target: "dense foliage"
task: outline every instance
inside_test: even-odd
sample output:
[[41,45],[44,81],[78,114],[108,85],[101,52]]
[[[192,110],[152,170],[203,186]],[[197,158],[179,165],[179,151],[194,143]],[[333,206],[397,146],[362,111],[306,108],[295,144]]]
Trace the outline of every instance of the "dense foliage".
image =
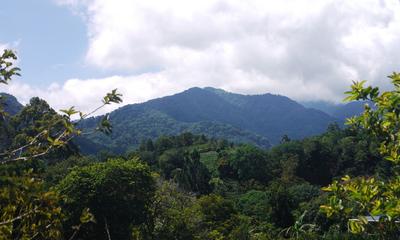
[[61,181],[57,187],[59,193],[66,196],[63,206],[68,215],[66,225],[71,224],[66,229],[72,228],[73,224],[79,221],[81,213],[85,208],[89,208],[97,222],[87,226],[81,230],[78,237],[89,239],[105,239],[104,230],[108,229],[110,235],[117,239],[128,239],[130,234],[129,229],[130,225],[139,225],[149,220],[149,206],[153,199],[155,184],[150,172],[147,166],[135,160],[125,161],[121,159],[113,159],[103,163],[92,164],[81,168],[75,168]]
[[[245,144],[238,145],[227,141],[186,133],[176,136],[163,136],[155,140],[148,139],[141,142],[138,148],[116,159],[112,154],[103,153],[92,157],[80,156],[77,152],[63,153],[61,157],[54,153],[42,159],[44,164],[28,165],[27,169],[33,167],[41,177],[42,185],[47,189],[55,187],[59,196],[55,206],[61,209],[57,231],[60,237],[73,236],[77,239],[107,239],[109,234],[112,238],[127,239],[272,239],[298,236],[307,239],[316,238],[339,239],[347,235],[346,222],[339,219],[330,219],[319,212],[319,206],[325,202],[326,196],[319,189],[341,175],[349,174],[353,176],[377,174],[384,177],[391,173],[390,165],[379,156],[377,139],[362,130],[348,129],[343,130],[337,125],[331,125],[324,134],[302,140],[292,140],[287,136],[283,136],[281,144],[268,150]],[[30,103],[15,118],[23,113],[36,115]],[[88,210],[90,214],[82,224],[79,216]]]
[[375,104],[371,108],[367,103],[363,114],[349,119],[348,121],[351,127],[365,129],[379,140],[379,152],[389,162],[393,165],[391,169],[391,174],[386,176],[364,176],[356,178],[352,178],[349,176],[342,177],[341,181],[335,181],[323,190],[331,193],[328,204],[321,206],[328,216],[337,215],[348,220],[349,228],[352,232],[365,236],[375,236],[381,239],[395,239],[399,237],[400,233],[400,228],[399,224],[400,216],[400,173],[398,172],[400,161],[400,141],[399,126],[400,111],[399,107],[400,97],[400,74],[394,73],[388,77],[392,80],[393,87],[393,91],[380,92],[378,87],[364,87],[365,81],[354,83],[347,99],[352,100],[368,100]]
[[[57,113],[44,100],[34,98],[15,115],[2,113],[1,121],[0,184],[0,239],[108,239],[167,240],[171,239],[196,240],[333,239],[398,239],[399,191],[397,166],[400,158],[398,129],[400,109],[398,110],[400,77],[395,73],[392,77],[396,90],[380,94],[378,89],[357,84],[350,93],[352,98],[373,101],[375,108],[366,107],[364,114],[350,121],[357,127],[343,129],[335,124],[330,125],[323,134],[298,140],[291,139],[290,133],[281,137],[280,144],[268,149],[188,132],[155,138],[156,134],[143,135],[140,145],[132,139],[106,140],[100,144],[105,146],[109,144],[124,145],[123,150],[130,150],[117,155],[103,146],[97,155],[83,156],[78,147],[69,140],[81,133],[78,122],[71,121],[71,116],[78,115],[83,119],[89,116],[72,108]],[[276,97],[267,95],[248,97],[226,93],[213,89],[193,89],[190,93],[210,97],[202,103],[212,104],[215,98],[232,104],[229,108],[223,102],[201,113],[202,104],[190,100],[187,92],[181,98],[169,97],[169,101],[180,107],[193,108],[194,115],[176,113],[176,119],[203,119],[213,113],[220,117],[234,116],[235,108],[253,103],[256,108],[265,109],[257,100]],[[0,58],[0,82],[6,83],[19,71],[8,62],[16,56],[6,51]],[[123,130],[111,125],[107,116],[98,120],[98,130],[109,133],[113,130],[121,134]],[[103,97],[103,105],[122,101],[115,90]],[[165,104],[158,100],[148,103],[158,110]],[[379,217],[379,222],[369,223],[366,216]],[[173,114],[175,108],[167,104],[169,115]],[[124,116],[113,113],[115,121]],[[141,111],[125,107],[121,111]],[[285,99],[277,98],[281,103],[285,106]],[[294,102],[286,103],[297,109]],[[225,106],[228,114],[222,116]],[[294,111],[285,116],[293,116]],[[312,116],[318,113],[308,112]]]

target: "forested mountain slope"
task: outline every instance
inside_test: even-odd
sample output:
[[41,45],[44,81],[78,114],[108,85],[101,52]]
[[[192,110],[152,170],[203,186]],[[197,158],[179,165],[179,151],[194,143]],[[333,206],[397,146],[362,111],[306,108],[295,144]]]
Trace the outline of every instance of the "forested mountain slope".
[[[343,103],[338,104],[322,101],[314,101],[312,102],[302,102],[301,104],[309,108],[312,108],[320,110],[343,122],[348,118],[359,114],[363,112],[364,108],[364,105],[369,102],[363,101],[356,101],[343,104]],[[371,102],[369,105],[372,106]]]
[[[299,139],[324,132],[329,124],[335,122],[342,123],[347,116],[356,114],[362,110],[362,103],[351,103],[335,107],[329,114],[313,108],[308,108],[284,96],[270,94],[252,95],[245,95],[232,93],[219,89],[208,87],[206,88],[192,88],[174,95],[151,100],[144,103],[127,105],[112,112],[110,118],[113,124],[113,132],[109,138],[101,134],[90,135],[76,140],[82,151],[88,153],[94,153],[102,149],[121,153],[135,148],[143,141],[147,139],[154,139],[163,135],[175,135],[185,132],[191,132],[195,134],[202,134],[214,138],[224,138],[236,143],[251,143],[263,148],[268,148],[272,145],[278,144],[284,134],[293,139]],[[23,106],[11,95],[3,94],[5,103],[5,109],[10,115],[14,115],[20,111]],[[86,119],[81,126],[87,129],[95,128],[100,117]]]
[[[85,145],[94,149],[96,144],[102,144],[120,152],[135,147],[142,141],[148,138],[156,138],[162,135],[174,135],[188,131],[198,134],[204,134],[210,137],[225,138],[235,142],[245,142],[254,144],[265,148],[270,146],[269,142],[276,145],[284,134],[293,139],[299,139],[324,132],[329,124],[338,120],[321,111],[307,108],[287,97],[269,94],[255,95],[246,95],[236,94],[213,88],[192,88],[174,95],[156,99],[144,103],[127,105],[112,112],[109,117],[113,123],[113,132],[110,139],[99,135],[93,135],[85,139],[80,139]],[[99,117],[86,120],[82,123],[82,127],[89,129],[95,127],[100,118]]]
[[13,96],[9,94],[5,93],[0,93],[0,102],[2,105],[4,109],[4,111],[10,115],[14,115],[18,113],[18,112],[22,110],[23,106],[21,103],[19,103],[17,99]]

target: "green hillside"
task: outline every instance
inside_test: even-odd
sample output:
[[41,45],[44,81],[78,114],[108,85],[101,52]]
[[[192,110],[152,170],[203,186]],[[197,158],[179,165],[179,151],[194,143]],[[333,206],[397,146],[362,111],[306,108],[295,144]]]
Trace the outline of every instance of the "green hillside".
[[[209,137],[230,139],[230,141],[237,143],[241,142],[254,144],[260,147],[267,148],[272,144],[276,144],[280,142],[282,136],[286,135],[293,139],[299,139],[324,132],[329,124],[338,120],[321,111],[307,108],[286,97],[272,94],[254,95],[245,95],[230,93],[219,89],[209,88],[192,88],[174,95],[148,101],[144,103],[128,105],[111,112],[110,118],[113,123],[113,132],[110,138],[105,138],[101,135],[90,136],[85,139],[78,139],[88,147],[81,150],[88,152],[96,151],[98,143],[112,151],[121,152],[137,147],[140,142],[149,138],[154,139],[163,135],[174,135],[189,131],[198,134],[204,134]],[[81,126],[87,129],[94,129],[100,118],[92,118],[84,121]]]

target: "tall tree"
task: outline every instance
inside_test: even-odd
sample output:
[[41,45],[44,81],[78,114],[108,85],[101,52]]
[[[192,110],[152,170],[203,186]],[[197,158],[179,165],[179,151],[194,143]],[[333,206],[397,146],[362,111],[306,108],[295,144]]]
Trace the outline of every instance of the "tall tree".
[[89,208],[96,220],[96,222],[81,229],[79,236],[84,239],[124,239],[129,239],[130,231],[130,225],[140,225],[148,220],[150,213],[150,205],[155,192],[155,182],[147,165],[141,163],[135,160],[125,161],[121,159],[115,159],[102,163],[98,163],[74,170],[64,179],[60,182],[58,189],[60,193],[66,196],[64,208],[68,214],[67,229],[77,222],[83,209]]

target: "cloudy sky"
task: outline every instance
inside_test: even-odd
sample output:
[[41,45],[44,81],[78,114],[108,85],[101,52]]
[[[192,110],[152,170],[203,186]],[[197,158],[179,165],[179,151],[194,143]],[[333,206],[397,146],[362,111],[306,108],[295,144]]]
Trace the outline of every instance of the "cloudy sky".
[[33,96],[41,96],[57,109],[73,106],[87,111],[97,105],[102,96],[111,89],[118,88],[124,95],[124,104],[140,102],[157,97],[173,94],[194,86],[202,87],[211,86],[239,93],[254,94],[267,92],[284,95],[300,101],[310,101],[321,100],[339,102],[352,80],[368,79],[370,84],[388,87],[387,75],[394,71],[400,71],[400,0],[394,0],[233,0],[73,0],[3,0],[0,9],[0,14],[3,24],[0,33],[0,49],[11,48],[17,51],[19,58],[17,63],[22,69],[22,77],[16,79],[8,86],[0,86],[0,91],[9,92],[25,103]]

